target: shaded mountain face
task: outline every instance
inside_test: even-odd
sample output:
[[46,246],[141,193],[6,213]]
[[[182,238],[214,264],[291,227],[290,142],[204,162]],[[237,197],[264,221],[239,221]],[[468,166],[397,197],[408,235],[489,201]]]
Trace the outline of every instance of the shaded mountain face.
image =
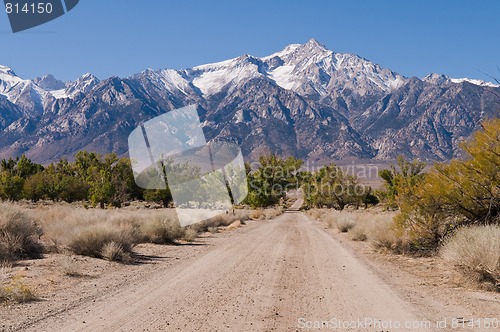
[[207,139],[222,139],[238,142],[247,160],[253,160],[263,153],[274,152],[314,161],[326,161],[344,159],[363,159],[394,160],[398,155],[429,160],[446,160],[459,155],[458,143],[479,128],[481,120],[498,115],[500,88],[488,82],[466,79],[452,79],[444,75],[432,74],[422,79],[404,77],[358,56],[330,51],[314,39],[307,43],[290,45],[280,52],[261,58],[246,55],[233,59],[183,70],[148,70],[125,79],[113,77],[101,81],[91,74],[84,75],[76,81],[64,83],[49,75],[33,80],[20,79],[9,67],[0,66],[0,157],[16,156],[25,153],[34,160],[44,163],[72,155],[82,149],[104,153],[113,152],[126,156],[128,134],[140,124],[168,111],[196,103]]
[[34,83],[39,87],[47,91],[53,91],[63,89],[65,89],[65,83],[61,81],[56,79],[53,75],[49,74],[42,77],[38,77],[33,80]]

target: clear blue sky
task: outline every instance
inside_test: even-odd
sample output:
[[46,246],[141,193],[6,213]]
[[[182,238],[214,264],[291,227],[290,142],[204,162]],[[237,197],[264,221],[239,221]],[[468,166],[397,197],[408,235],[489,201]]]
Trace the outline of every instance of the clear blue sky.
[[6,14],[0,12],[0,64],[11,66],[20,77],[31,78],[50,72],[62,80],[74,79],[86,72],[92,72],[101,79],[114,75],[124,77],[148,68],[187,68],[195,65],[223,60],[247,53],[256,56],[268,55],[291,43],[303,43],[313,37],[334,51],[354,53],[407,76],[423,76],[432,72],[442,73],[454,77],[468,77],[489,80],[482,72],[500,76],[497,68],[500,64],[500,0],[358,0],[249,1],[131,0],[80,0],[80,4],[66,15],[49,23],[25,32],[14,34],[10,31]]

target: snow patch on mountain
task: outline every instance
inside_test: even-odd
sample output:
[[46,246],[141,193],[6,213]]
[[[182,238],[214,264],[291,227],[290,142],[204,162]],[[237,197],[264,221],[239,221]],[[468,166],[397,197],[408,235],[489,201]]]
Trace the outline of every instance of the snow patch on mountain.
[[500,85],[485,81],[476,79],[464,78],[450,78],[451,82],[455,83],[459,83],[466,82],[476,85],[486,87],[500,87]]
[[248,55],[245,55],[240,57],[216,63],[199,66],[195,67],[188,71],[188,75],[192,77],[192,84],[196,87],[205,95],[212,95],[221,91],[225,88],[231,88],[236,86],[241,81],[263,76],[263,74],[259,72],[259,59]]
[[500,84],[496,84],[482,80],[477,79],[463,78],[452,78],[445,75],[432,73],[422,78],[423,81],[434,84],[439,85],[449,83],[453,83],[458,84],[466,82],[479,86],[484,87],[500,87]]
[[79,78],[75,81],[67,83],[65,88],[48,92],[56,99],[71,98],[71,99],[81,93],[86,93],[90,92],[93,88],[95,86],[101,81],[92,74],[86,73]]

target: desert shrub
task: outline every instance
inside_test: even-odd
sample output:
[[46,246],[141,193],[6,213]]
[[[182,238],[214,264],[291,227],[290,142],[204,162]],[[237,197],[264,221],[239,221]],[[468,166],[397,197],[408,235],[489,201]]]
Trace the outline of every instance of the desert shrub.
[[174,241],[182,238],[185,234],[185,229],[181,227],[178,221],[174,218],[170,216],[164,215],[154,215],[147,220],[140,223],[140,233],[142,236],[143,241],[148,242],[159,244],[173,243]]
[[425,163],[417,160],[410,161],[401,156],[397,157],[397,165],[393,165],[388,169],[379,170],[379,175],[384,181],[385,190],[380,197],[388,206],[399,206],[402,201],[413,197],[412,192],[423,179],[424,175],[423,171],[426,165]]
[[228,213],[218,215],[214,217],[197,224],[190,226],[193,228],[199,233],[209,231],[210,228],[226,227],[233,223],[234,221],[239,220],[244,225],[246,220],[254,219],[254,211],[261,211],[259,210],[254,210],[250,212],[247,210],[242,210],[236,209],[233,211],[228,211]]
[[265,219],[268,220],[273,219],[279,216],[284,213],[284,208],[280,206],[280,207],[271,208],[265,209]]
[[474,134],[471,140],[461,145],[467,157],[463,159],[456,159],[447,164],[437,164],[427,173],[423,179],[405,191],[397,191],[397,199],[401,212],[395,220],[400,232],[409,239],[413,248],[418,251],[434,251],[445,237],[458,227],[477,223],[488,224],[495,224],[500,212],[500,119],[493,119],[482,123],[482,129]]
[[218,227],[216,227],[210,226],[212,227],[208,227],[207,231],[208,229],[208,233],[209,232],[213,234],[219,233],[218,232]]
[[[68,248],[75,254],[99,258],[105,258],[103,254],[105,247],[109,245],[112,246],[119,246],[124,253],[130,253],[136,241],[134,231],[132,227],[125,225],[115,225],[104,223],[96,223],[88,226],[84,226],[71,235],[68,244]],[[107,249],[112,249],[111,247]],[[109,244],[114,243],[113,245]]]
[[301,186],[305,201],[305,206],[309,208],[314,207],[319,208],[323,207],[332,208],[338,210],[342,210],[349,205],[358,207],[364,202],[367,206],[371,202],[375,202],[375,198],[371,193],[371,188],[360,185],[359,180],[356,176],[352,176],[333,163],[323,167],[317,172],[312,174],[305,183]]
[[250,218],[256,220],[260,220],[265,218],[265,213],[263,209],[254,209],[256,210],[252,210],[250,214]]
[[443,258],[451,262],[456,266],[467,276],[479,282],[484,283],[490,287],[500,291],[500,226],[496,225],[487,225],[485,226],[472,226],[459,229],[445,240],[440,252]]
[[7,260],[13,260],[25,258],[39,258],[43,251],[43,247],[38,240],[42,230],[35,224],[34,220],[17,208],[9,204],[0,204],[0,261]]
[[350,236],[351,240],[356,241],[365,241],[369,238],[368,237],[364,229],[358,226],[355,226],[354,228],[349,231]]
[[125,262],[130,261],[131,258],[129,253],[124,251],[123,246],[113,241],[107,243],[102,247],[101,254],[102,258],[103,258],[110,261],[118,261]]
[[333,228],[337,226],[337,218],[333,215],[329,214],[319,215],[320,220],[324,221],[327,225],[328,228]]
[[192,242],[198,237],[198,233],[195,228],[189,228],[185,229],[185,232],[183,236],[183,239],[188,242]]
[[355,223],[353,219],[344,217],[345,218],[340,218],[336,220],[336,225],[340,232],[344,232],[343,233],[347,232],[352,229],[355,225]]
[[396,229],[395,225],[392,218],[388,218],[384,220],[379,220],[376,224],[372,224],[370,228],[368,237],[371,243],[374,248],[379,249],[386,250],[397,254],[401,254],[407,251],[408,242],[406,238],[402,236]]
[[298,188],[300,180],[298,176],[298,172],[304,161],[291,157],[285,158],[272,154],[270,155],[264,155],[259,158],[259,166],[256,170],[251,171],[249,165],[247,168],[248,190],[248,194],[244,202],[254,208],[259,207],[265,207],[277,204],[281,199],[285,198],[287,189]]
[[6,302],[10,302],[23,303],[35,301],[39,299],[34,290],[27,285],[18,281],[12,281],[6,284],[0,285],[0,303]]

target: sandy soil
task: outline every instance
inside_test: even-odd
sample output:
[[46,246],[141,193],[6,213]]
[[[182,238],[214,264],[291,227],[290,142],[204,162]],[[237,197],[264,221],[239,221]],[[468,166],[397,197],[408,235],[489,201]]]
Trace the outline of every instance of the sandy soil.
[[[192,245],[162,246],[142,245],[136,249],[142,256],[142,263],[127,266],[81,257],[73,257],[66,268],[57,265],[65,258],[54,255],[43,260],[25,262],[25,267],[18,267],[19,273],[43,286],[38,289],[43,301],[28,304],[0,307],[0,330],[42,331],[291,331],[314,330],[389,331],[405,330],[424,331],[449,331],[472,330],[467,324],[477,324],[474,330],[494,331],[499,329],[486,328],[484,319],[500,315],[500,302],[498,294],[468,290],[451,284],[452,276],[425,275],[425,268],[433,262],[424,262],[423,269],[414,268],[405,260],[373,253],[365,244],[352,242],[299,212],[287,213],[272,221],[251,221],[241,228],[202,238]],[[80,275],[69,277],[66,272],[73,269],[81,271]]]

